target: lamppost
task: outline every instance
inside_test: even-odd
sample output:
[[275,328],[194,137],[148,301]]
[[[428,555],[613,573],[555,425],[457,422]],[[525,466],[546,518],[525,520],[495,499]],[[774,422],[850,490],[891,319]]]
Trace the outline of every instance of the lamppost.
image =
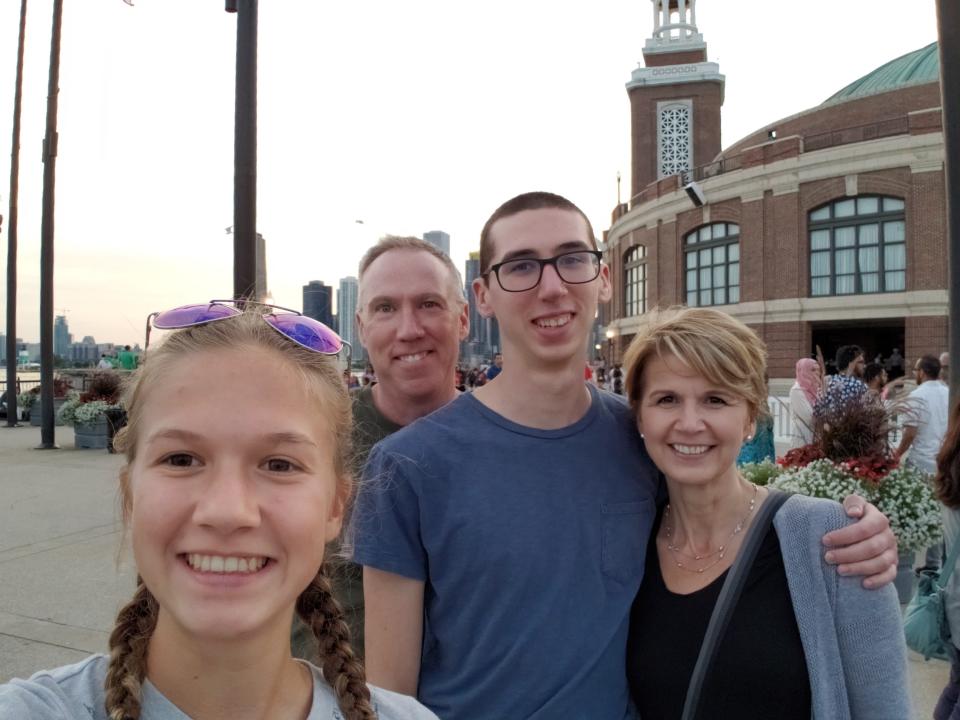
[[252,297],[256,292],[256,200],[257,160],[257,68],[258,0],[225,0],[225,11],[237,14],[235,109],[234,198],[234,299],[240,300]]
[[608,348],[607,359],[606,363],[608,367],[612,367],[614,358],[614,338],[616,334],[614,330],[608,329],[605,334],[607,339]]
[[10,176],[10,188],[8,228],[7,279],[6,394],[7,414],[7,427],[17,427],[17,390],[16,381],[17,359],[16,334],[17,268],[19,151],[20,145],[20,126],[22,99],[22,88],[25,30],[27,0],[22,0],[21,4],[15,89]]

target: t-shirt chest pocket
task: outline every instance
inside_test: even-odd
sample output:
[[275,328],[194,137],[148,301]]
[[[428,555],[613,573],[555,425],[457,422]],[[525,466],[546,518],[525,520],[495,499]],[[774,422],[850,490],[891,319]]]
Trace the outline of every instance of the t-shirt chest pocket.
[[634,582],[639,583],[643,569],[646,547],[654,517],[654,505],[652,500],[638,500],[636,501],[602,503],[602,550],[601,567],[604,574],[621,584]]

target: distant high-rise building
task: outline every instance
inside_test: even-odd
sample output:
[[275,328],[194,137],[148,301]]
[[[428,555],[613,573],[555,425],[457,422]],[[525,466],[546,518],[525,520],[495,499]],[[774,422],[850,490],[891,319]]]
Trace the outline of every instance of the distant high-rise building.
[[54,328],[54,355],[63,358],[68,358],[69,356],[72,339],[68,326],[66,316],[59,315],[55,317]]
[[444,231],[435,230],[423,233],[423,240],[433,245],[449,256],[450,252],[450,235]]
[[475,352],[479,354],[486,354],[478,347],[483,344],[483,328],[481,324],[482,318],[477,308],[475,296],[472,288],[473,282],[480,274],[479,252],[471,252],[465,264],[464,278],[465,284],[465,293],[468,300],[469,311],[470,331],[468,342],[473,344]]
[[302,311],[304,315],[315,319],[333,328],[332,300],[333,288],[320,281],[311,281],[302,287]]
[[358,307],[358,281],[356,277],[350,276],[341,279],[337,297],[337,302],[339,322],[339,333],[342,339],[351,344],[354,359],[362,359],[362,349],[360,345],[359,336],[355,318]]
[[499,327],[495,318],[486,318],[480,314],[476,304],[475,295],[472,288],[473,281],[480,276],[480,269],[479,252],[471,252],[465,264],[465,291],[469,307],[470,335],[462,347],[462,354],[466,356],[472,356],[480,362],[489,362],[493,354],[500,350]]
[[69,359],[76,364],[94,365],[99,361],[100,355],[99,347],[93,336],[85,336],[81,342],[71,344],[69,354]]
[[262,234],[257,233],[256,238],[256,255],[255,266],[256,270],[255,283],[255,297],[260,300],[264,300],[268,293],[267,280],[265,240]]

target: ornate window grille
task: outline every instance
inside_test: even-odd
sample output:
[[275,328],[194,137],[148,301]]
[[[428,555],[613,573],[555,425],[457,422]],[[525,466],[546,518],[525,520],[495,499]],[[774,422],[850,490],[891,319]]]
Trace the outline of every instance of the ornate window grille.
[[692,115],[690,102],[678,102],[663,105],[659,108],[658,121],[659,175],[660,178],[682,173],[690,169],[692,154]]

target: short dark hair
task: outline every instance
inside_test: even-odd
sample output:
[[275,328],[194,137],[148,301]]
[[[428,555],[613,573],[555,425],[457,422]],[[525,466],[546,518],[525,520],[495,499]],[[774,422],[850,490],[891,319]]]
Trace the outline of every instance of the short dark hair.
[[941,364],[939,360],[936,356],[927,354],[921,357],[917,363],[917,367],[928,377],[932,379],[938,379],[941,369]]
[[859,356],[864,354],[863,349],[857,345],[845,345],[838,348],[836,355],[836,360],[837,370],[841,372],[845,371],[850,364]]
[[874,379],[879,376],[884,372],[884,368],[881,364],[874,362],[870,362],[865,365],[863,381],[868,384]]
[[559,195],[543,191],[536,191],[521,194],[507,201],[497,208],[486,222],[481,232],[480,241],[480,271],[482,275],[489,271],[493,254],[493,245],[491,237],[491,230],[493,225],[500,220],[527,210],[548,209],[558,209],[574,212],[581,216],[586,224],[589,240],[593,248],[597,250],[597,244],[592,225],[584,212],[577,206],[567,199]]

